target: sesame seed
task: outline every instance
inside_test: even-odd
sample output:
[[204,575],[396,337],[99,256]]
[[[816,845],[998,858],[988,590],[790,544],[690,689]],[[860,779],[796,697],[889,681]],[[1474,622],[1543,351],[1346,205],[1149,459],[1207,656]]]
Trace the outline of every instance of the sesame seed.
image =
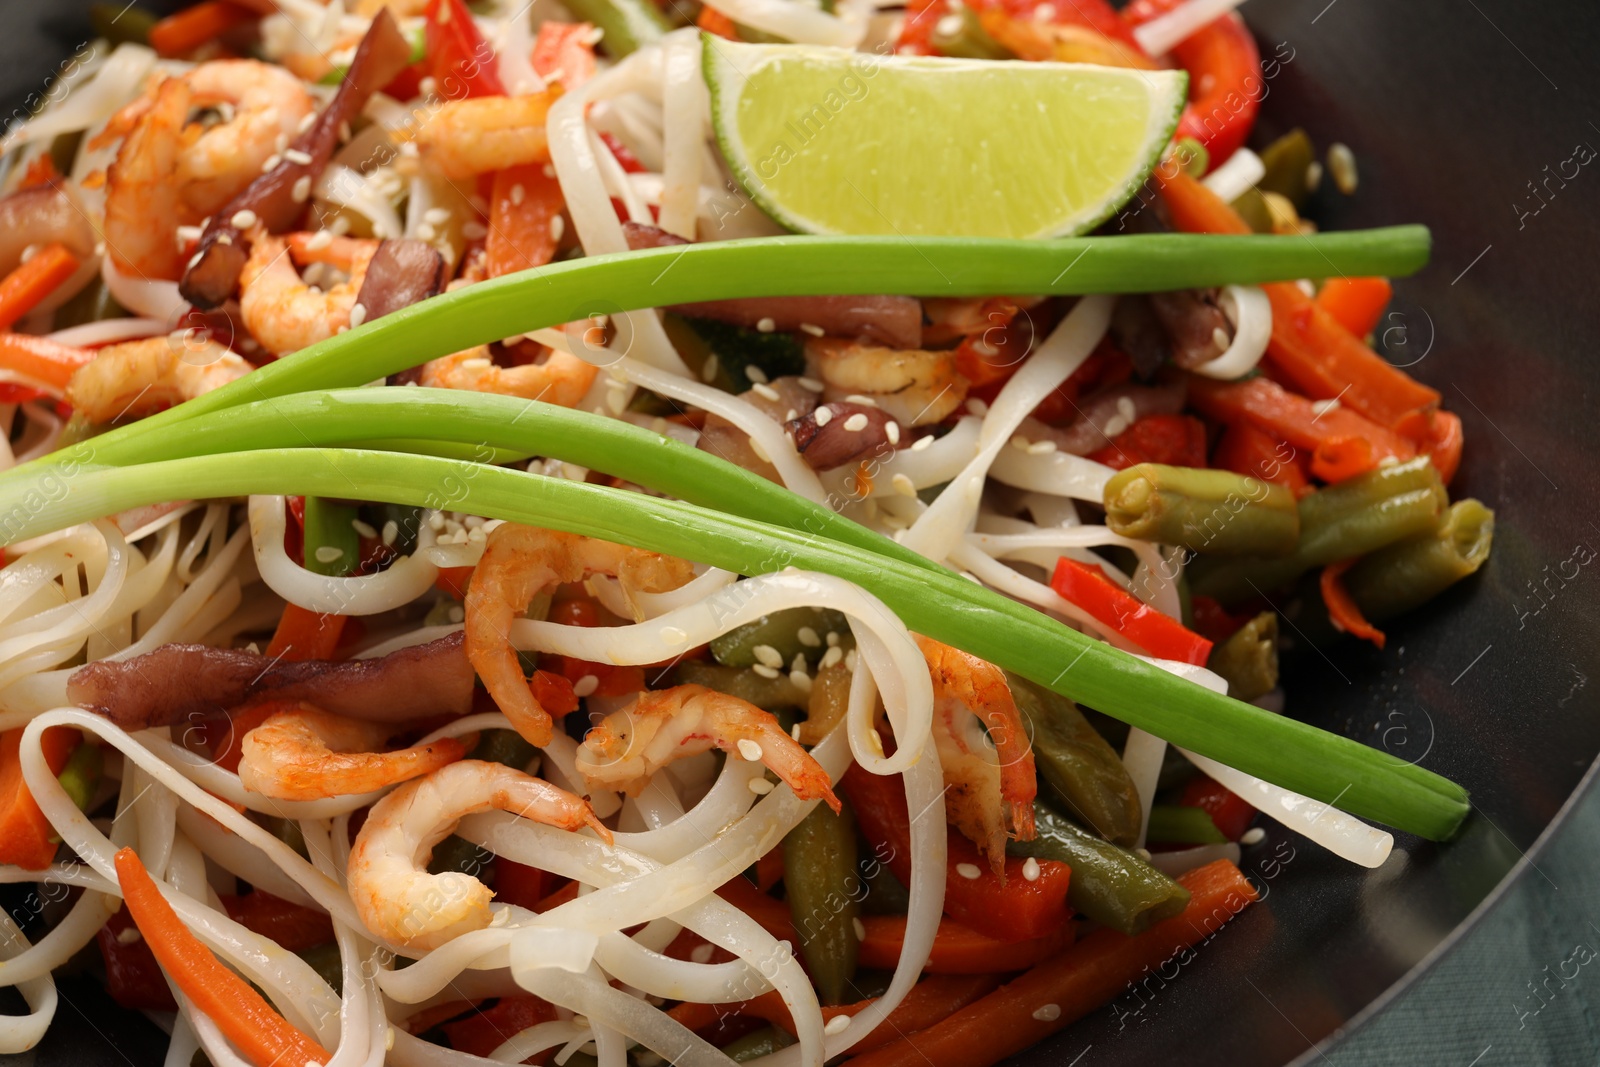
[[565,221],[564,217],[557,215],[550,220],[549,229],[551,239],[559,242],[563,236],[565,231]]
[[455,605],[450,608],[448,615],[449,619],[452,623],[459,623],[464,621],[465,611],[463,605]]
[[844,664],[847,669],[853,673],[857,670],[858,659],[859,659],[856,649],[852,649],[845,654]]
[[972,398],[967,401],[967,406],[970,413],[981,418],[988,413],[989,408],[987,403],[977,398]]
[[791,422],[798,418],[799,414],[797,409],[792,407],[786,410],[786,413],[784,417],[784,422]]
[[1305,182],[1308,193],[1313,192],[1319,187],[1324,171],[1323,164],[1314,160],[1306,167]]
[[824,1033],[830,1035],[841,1033],[849,1027],[852,1021],[851,1016],[844,1014],[839,1014],[828,1020],[824,1027]]
[[289,141],[288,135],[284,133],[279,133],[275,139],[274,147],[276,153],[280,154],[287,149]]
[[853,917],[852,921],[853,929],[857,939],[864,941],[866,937],[866,929],[862,920],[858,917]]
[[556,178],[556,171],[553,164],[545,164],[543,167],[543,175],[547,178]]
[[813,413],[813,418],[819,428],[824,427],[831,421],[833,413],[829,407],[825,405],[816,409]]
[[358,302],[352,306],[349,317],[349,323],[352,328],[359,326],[365,321],[366,313],[366,308],[362,303]]
[[[708,944],[702,944],[694,947],[690,953],[690,958],[692,962],[699,964],[704,964],[709,962],[713,955],[714,950],[712,945]],[[449,5],[440,5],[442,9]]]
[[801,323],[798,328],[803,332],[811,336],[820,337],[825,335],[825,331],[822,327],[809,323]]
[[1110,419],[1106,424],[1103,431],[1106,436],[1114,438],[1122,433],[1128,428],[1129,421],[1119,414]]
[[317,561],[324,563],[331,563],[336,561],[343,557],[344,553],[343,549],[329,545],[324,545],[317,548],[314,554]]
[[802,730],[802,723],[796,722],[791,728],[790,732],[791,736],[794,740],[799,741]]
[[193,256],[191,256],[186,266],[187,269],[192,269],[195,265],[199,263],[203,256],[202,252],[197,251]]
[[1058,1004],[1050,1003],[1042,1006],[1032,1013],[1033,1018],[1039,1021],[1046,1022],[1052,1022],[1060,1018],[1061,1013],[1061,1009]]
[[941,17],[936,23],[935,32],[938,36],[946,38],[955,37],[962,30],[963,20],[960,15],[952,14]]
[[282,156],[274,153],[264,161],[261,169],[263,174],[269,172],[275,168],[281,161]]
[[849,432],[859,432],[867,427],[869,421],[868,417],[863,413],[858,412],[848,417],[843,424],[844,429]]
[[317,115],[315,111],[309,111],[301,119],[297,125],[296,132],[303,133],[310,128],[312,124],[316,121]]
[[803,670],[794,670],[790,672],[789,679],[792,684],[803,693],[810,694],[813,683],[812,677]]
[[440,207],[436,207],[426,210],[423,214],[424,220],[437,225],[442,225],[450,220],[451,216],[451,212],[447,209]]
[[1041,455],[1053,453],[1057,450],[1057,443],[1048,439],[1032,443],[1026,450],[1029,455]]
[[354,519],[351,524],[356,533],[361,537],[366,538],[377,538],[377,531],[373,526],[359,519]]
[[444,528],[445,520],[444,514],[436,511],[429,514],[428,519],[429,528],[435,531],[439,531]]
[[1231,340],[1226,331],[1219,326],[1214,328],[1212,336],[1213,345],[1218,348],[1225,351],[1231,345]]
[[761,664],[755,664],[750,669],[759,676],[771,680],[778,678],[780,673],[777,669]]
[[1265,830],[1260,827],[1252,827],[1245,832],[1239,840],[1240,844],[1248,846],[1257,844],[1264,840],[1266,836]]
[[673,645],[683,644],[687,639],[687,635],[685,631],[676,627],[667,626],[661,628],[659,635],[664,642]]
[[237,212],[231,217],[230,222],[235,229],[244,230],[249,228],[257,222],[257,216],[255,212],[249,209],[244,209]]
[[1127,396],[1119,397],[1116,403],[1117,412],[1130,424],[1136,420],[1137,416],[1137,410],[1131,398]]
[[774,787],[773,783],[764,778],[757,778],[750,780],[747,784],[747,788],[754,794],[760,796],[765,795],[773,791]]
[[752,382],[759,384],[767,384],[770,380],[768,375],[758,366],[754,364],[748,364],[744,369],[745,376]]
[[389,520],[385,522],[381,532],[381,537],[382,543],[386,546],[393,546],[398,536],[399,529],[398,524],[395,520]]
[[770,401],[779,401],[781,398],[777,391],[767,384],[763,382],[758,382],[752,386],[752,391],[758,395]]
[[816,393],[820,393],[824,391],[824,386],[822,382],[808,377],[800,377],[796,380],[800,386],[808,391]]
[[469,240],[475,240],[483,238],[487,235],[487,227],[481,223],[474,220],[463,223],[462,232],[463,236]]
[[821,647],[822,642],[814,628],[807,626],[803,626],[798,629],[797,634],[798,639],[803,646],[814,648]]
[[913,443],[910,447],[910,451],[915,452],[922,451],[932,446],[935,439],[933,436],[924,436]]
[[830,648],[838,647],[840,643],[840,636],[837,632],[831,631],[826,636],[825,644]]
[[284,151],[283,155],[286,160],[301,165],[309,165],[313,160],[312,156],[302,150],[293,148],[289,148]]
[[828,669],[838,664],[843,658],[843,651],[836,645],[829,648],[822,658],[819,665],[819,669]]
[[222,232],[217,235],[216,243],[224,245],[233,245],[233,236],[226,232]]
[[898,446],[901,436],[901,431],[898,423],[891,420],[885,424],[885,437],[892,446]]
[[717,376],[719,368],[718,356],[714,353],[707,357],[702,366],[700,375],[703,381],[710,382],[714,380]]
[[773,332],[776,328],[775,320],[771,317],[762,317],[756,324],[756,328],[758,332],[767,333]]
[[593,694],[598,688],[599,680],[595,675],[585,674],[573,686],[574,695],[580,697],[586,697]]
[[142,939],[142,935],[139,929],[135,926],[131,926],[119,931],[116,935],[116,939],[119,945],[126,945],[134,943]]
[[916,486],[910,477],[904,473],[895,473],[891,480],[892,488],[898,493],[907,497],[916,497]]
[[1036,858],[1032,857],[1028,857],[1023,866],[1023,876],[1026,881],[1033,882],[1039,879],[1041,871],[1040,866]]
[[433,225],[427,222],[422,222],[417,226],[416,233],[418,239],[427,242],[433,241],[437,236],[437,230]]
[[783,665],[783,659],[781,655],[773,646],[766,644],[759,644],[752,649],[752,654],[757,661],[772,667],[779,667]]
[[741,757],[752,762],[761,760],[763,754],[761,746],[756,742],[746,738],[738,740],[736,747]]
[[526,195],[524,186],[520,183],[515,183],[510,190],[510,200],[513,205],[520,206],[524,201]]
[[301,175],[295,182],[291,190],[291,196],[295,203],[303,203],[308,199],[311,191],[312,183],[310,175]]

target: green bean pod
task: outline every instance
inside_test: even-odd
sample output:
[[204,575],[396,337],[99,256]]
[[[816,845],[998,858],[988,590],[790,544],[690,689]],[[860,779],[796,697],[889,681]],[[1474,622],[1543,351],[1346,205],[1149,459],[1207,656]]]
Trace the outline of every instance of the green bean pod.
[[656,40],[671,29],[671,25],[656,6],[648,0],[572,0],[564,5],[578,20],[590,22],[602,31],[601,46],[607,55],[619,59]]
[[1222,561],[1200,560],[1190,569],[1194,593],[1213,597],[1227,606],[1288,586],[1304,572],[1339,560],[1362,556],[1398,542],[1430,534],[1437,529],[1449,502],[1436,470],[1425,456],[1410,461],[1381,468],[1307,495],[1298,504],[1301,534],[1293,554],[1285,557],[1244,557]]
[[1227,639],[1214,647],[1206,666],[1227,681],[1229,695],[1237,699],[1251,701],[1263,696],[1277,686],[1279,674],[1277,614],[1266,610],[1252,619]]
[[58,780],[67,795],[81,811],[87,812],[98,788],[103,768],[103,751],[99,745],[85,742],[78,745],[58,776]]
[[513,730],[486,730],[481,734],[478,742],[467,758],[480,761],[499,763],[519,770],[525,769],[537,754],[537,749]]
[[790,708],[806,708],[810,698],[794,684],[787,673],[780,673],[777,678],[767,679],[749,669],[723,666],[699,661],[686,660],[678,664],[674,672],[675,684],[697,684],[738,698],[768,711]]
[[1228,839],[1222,834],[1206,811],[1198,807],[1179,805],[1153,805],[1151,809],[1148,836],[1149,840],[1170,844],[1200,845],[1225,843]]
[[1368,620],[1380,621],[1408,612],[1442,592],[1450,585],[1476,572],[1488,558],[1493,540],[1494,512],[1475,499],[1466,499],[1451,505],[1438,529],[1430,535],[1392,545],[1362,559],[1344,575],[1345,588]]
[[359,537],[353,524],[359,517],[357,509],[347,504],[337,503],[324,497],[306,496],[304,508],[304,533],[303,546],[305,568],[315,573],[334,576],[345,576],[353,573],[359,564],[360,550]]
[[847,651],[855,645],[845,615],[833,610],[814,607],[799,607],[776,612],[730,630],[709,642],[712,654],[723,666],[750,667],[762,662],[755,651],[764,646],[776,654],[777,660],[766,664],[786,672],[797,655],[804,656],[809,664],[817,663],[827,651],[827,635],[838,634],[837,643]]
[[722,1047],[721,1051],[734,1062],[741,1063],[767,1056],[794,1043],[794,1038],[781,1028],[774,1026],[768,1026],[745,1035]]
[[1015,701],[1030,730],[1037,776],[1065,808],[1109,841],[1131,845],[1139,838],[1142,814],[1137,789],[1117,753],[1088,722],[1074,702],[1007,672],[1007,679]]
[[1103,496],[1107,525],[1119,535],[1221,555],[1285,555],[1295,550],[1300,536],[1300,519],[1293,493],[1283,486],[1226,471],[1142,463],[1119,472],[1106,483]]
[[857,842],[853,815],[847,806],[838,815],[825,805],[819,805],[783,839],[784,884],[800,951],[824,1005],[843,1003],[857,968],[859,945],[854,926],[860,915],[860,879],[857,869]]
[[1009,841],[1006,850],[1013,855],[1060,861],[1069,865],[1072,872],[1068,890],[1068,903],[1077,912],[1094,921],[1128,935],[1141,933],[1160,921],[1182,913],[1191,896],[1185,888],[1133,852],[1106,841],[1080,827],[1044,803],[1035,803],[1036,837],[1029,841]]

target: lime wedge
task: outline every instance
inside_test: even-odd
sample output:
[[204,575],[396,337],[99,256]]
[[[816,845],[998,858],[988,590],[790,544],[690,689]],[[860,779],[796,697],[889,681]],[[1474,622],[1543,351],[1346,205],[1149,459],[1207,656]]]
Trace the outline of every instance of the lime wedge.
[[1061,236],[1090,230],[1135,195],[1168,143],[1186,97],[1187,79],[1182,71],[1148,71],[1080,64],[884,56],[809,45],[745,44],[705,35],[702,68],[711,93],[714,128],[724,156],[745,192],[778,222],[795,231],[825,234],[951,235],[1023,238]]

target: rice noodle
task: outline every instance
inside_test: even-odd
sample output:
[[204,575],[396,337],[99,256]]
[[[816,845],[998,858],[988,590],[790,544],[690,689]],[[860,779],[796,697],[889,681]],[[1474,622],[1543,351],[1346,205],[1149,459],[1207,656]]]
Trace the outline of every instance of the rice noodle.
[[1221,290],[1219,304],[1235,328],[1233,340],[1225,351],[1214,359],[1193,368],[1194,373],[1217,379],[1236,379],[1252,372],[1263,357],[1271,337],[1272,311],[1270,301],[1260,287],[1228,285]]
[[695,240],[705,131],[702,119],[709,107],[707,91],[701,71],[701,42],[685,34],[664,45],[667,54],[664,65],[663,109],[673,120],[667,124],[663,166],[664,189],[661,195],[659,226],[664,230],[690,240]]
[[1220,166],[1211,171],[1202,181],[1205,186],[1222,199],[1230,203],[1238,199],[1259,183],[1266,173],[1264,164],[1260,157],[1248,149],[1240,147]]
[[1189,0],[1134,29],[1133,34],[1142,49],[1152,56],[1162,56],[1201,28],[1221,17],[1226,17],[1243,0]]
[[153,318],[117,318],[102,320],[60,330],[46,335],[48,339],[64,345],[79,346],[97,346],[158,335],[166,333],[169,328],[166,322]]
[[187,301],[180,295],[177,282],[158,279],[137,278],[122,274],[109,255],[101,259],[101,277],[107,289],[121,306],[142,317],[168,324],[170,328],[179,324],[191,309]]
[[[280,496],[251,496],[249,507],[251,538],[257,567],[268,586],[285,599],[309,611],[358,616],[372,615],[402,606],[431,590],[440,570],[419,551],[398,559],[384,571],[368,576],[339,577],[316,574],[292,562],[282,544],[286,525],[286,500]],[[433,545],[432,529],[424,523],[419,534],[419,549]]]
[[[54,1017],[58,1001],[58,995],[52,974],[47,972],[40,976],[8,984],[17,985],[30,1010],[27,1015],[0,1014],[0,1053],[21,1054],[33,1049],[42,1039]],[[30,950],[31,946],[6,909],[0,908],[0,960],[8,961]]]
[[[152,49],[139,44],[123,43],[115,49],[86,83],[72,88],[65,100],[15,128],[0,146],[0,152],[7,153],[29,143],[46,141],[62,134],[77,132],[103,122],[136,95],[145,77],[155,65],[157,57]],[[64,83],[70,85],[70,80],[64,76]]]

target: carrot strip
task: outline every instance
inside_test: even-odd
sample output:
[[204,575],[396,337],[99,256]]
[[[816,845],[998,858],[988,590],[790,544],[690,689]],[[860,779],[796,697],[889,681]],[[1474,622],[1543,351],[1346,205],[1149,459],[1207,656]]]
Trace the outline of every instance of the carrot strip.
[[331,658],[336,650],[346,622],[345,616],[312,612],[293,603],[288,603],[266,651],[267,658],[295,661]]
[[11,271],[0,283],[0,330],[7,330],[73,274],[79,267],[79,259],[61,243],[52,243],[39,250]]
[[[1314,399],[1339,398],[1342,404],[1386,427],[1413,409],[1438,405],[1441,395],[1383,360],[1293,283],[1279,282],[1262,285],[1274,309],[1272,334],[1267,353],[1267,360],[1298,389]],[[1186,232],[1248,234],[1249,228],[1231,206],[1198,181],[1178,171],[1164,183],[1161,193],[1175,227]]]
[[[1057,931],[1044,937],[1014,942],[1001,942],[947,918],[941,920],[926,969],[928,973],[942,975],[979,975],[1024,970],[1056,955],[1072,944],[1075,937],[1075,926],[1066,923]],[[865,936],[860,942],[859,961],[862,966],[890,969],[899,961],[908,921],[902,916],[863,916]]]
[[1211,419],[1230,425],[1248,423],[1309,454],[1312,475],[1333,483],[1372,469],[1389,455],[1404,462],[1418,454],[1410,442],[1390,430],[1340,405],[1324,405],[1321,410],[1311,401],[1265,378],[1225,383],[1192,376],[1189,385],[1189,403]]
[[1335,562],[1323,568],[1320,578],[1321,593],[1331,621],[1336,628],[1361,639],[1370,641],[1381,650],[1385,645],[1387,636],[1366,619],[1343,585],[1342,576],[1358,559],[1353,558]]
[[115,865],[124,900],[133,919],[162,966],[196,1010],[210,1016],[230,1042],[256,1067],[326,1063],[331,1054],[312,1038],[288,1022],[254,988],[220,962],[181,921],[131,848],[122,848],[115,856]]
[[1212,466],[1287,487],[1298,498],[1311,491],[1307,457],[1286,442],[1246,422],[1238,422],[1227,427],[1212,456]]
[[162,57],[169,58],[184,56],[238,25],[258,17],[249,10],[226,0],[205,0],[160,20],[150,29],[148,38],[150,46]]
[[[19,727],[0,734],[0,864],[12,864],[31,870],[41,870],[49,866],[56,854],[57,844],[51,839],[55,831],[42,812],[23,778],[19,747],[25,728]],[[53,774],[59,774],[81,741],[81,734],[76,729],[57,727],[45,731],[41,741],[46,762]]]
[[1326,280],[1315,299],[1315,304],[1356,337],[1365,338],[1374,331],[1392,297],[1392,285],[1385,277],[1337,277]]
[[36,336],[0,331],[0,367],[61,390],[67,387],[75,371],[95,358],[96,351],[61,344]]
[[[1187,962],[1194,947],[1213,935],[1219,927],[1257,897],[1254,889],[1235,866],[1224,859],[1185,874],[1180,881],[1193,895],[1186,911],[1132,938],[1107,929],[1096,931],[1071,948],[926,1030],[850,1060],[851,1067],[988,1067],[1039,1042],[1118,996],[1129,984],[1170,959]],[[1057,1011],[1042,1011],[1051,1004]]]
[[1459,467],[1464,441],[1462,422],[1458,415],[1444,410],[1423,408],[1409,413],[1396,423],[1394,429],[1402,436],[1416,444],[1419,452],[1430,456],[1444,483],[1449,484]]
[[717,10],[707,5],[702,7],[696,21],[697,27],[706,32],[730,40],[738,40],[737,28],[735,22]]
[[496,171],[490,201],[490,214],[485,246],[488,274],[494,277],[547,264],[554,258],[558,245],[553,224],[560,216],[565,204],[555,176],[545,174],[545,164],[529,164]]

